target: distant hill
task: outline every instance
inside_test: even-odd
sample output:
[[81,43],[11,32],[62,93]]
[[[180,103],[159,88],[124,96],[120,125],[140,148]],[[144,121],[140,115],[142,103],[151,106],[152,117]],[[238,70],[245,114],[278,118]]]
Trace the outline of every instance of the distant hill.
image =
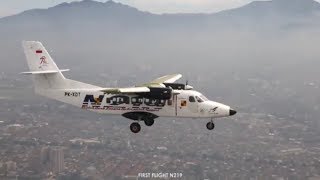
[[[176,59],[188,59],[184,55],[190,53],[190,49],[203,50],[202,54],[211,54],[211,48],[216,46],[229,48],[230,44],[237,45],[234,41],[246,43],[250,39],[257,37],[281,37],[292,32],[299,32],[303,29],[309,31],[320,29],[320,4],[312,0],[280,0],[252,2],[242,7],[211,14],[168,14],[158,15],[147,12],[142,12],[135,8],[112,1],[100,2],[88,0],[77,2],[65,3],[46,9],[32,9],[16,15],[0,18],[0,62],[4,62],[9,59],[22,59],[21,40],[41,40],[46,44],[50,44],[51,48],[60,52],[67,62],[73,63],[77,61],[95,56],[95,61],[105,61],[106,50],[109,56],[126,59],[130,58],[132,63],[149,62],[145,59],[155,59],[155,55],[159,54],[156,59],[166,65],[165,61],[170,62],[170,53],[181,57]],[[21,68],[25,64],[15,64],[5,63],[0,69]],[[143,58],[132,59],[133,55],[140,54],[145,53]],[[71,57],[72,51],[76,52]],[[185,52],[187,48],[189,52]],[[113,61],[118,63],[121,61]]]
[[110,24],[116,26],[122,23],[129,23],[140,24],[141,20],[147,19],[152,14],[148,13],[139,11],[136,9],[122,4],[109,1],[105,3],[88,0],[86,0],[79,2],[63,3],[53,7],[46,9],[34,9],[23,12],[19,14],[7,17],[0,19],[0,24],[11,25],[18,25],[24,27],[42,26],[49,25],[63,26],[69,28],[73,28],[72,25],[76,28],[83,25],[90,26],[102,24]]
[[[166,27],[187,27],[192,28],[196,25],[214,28],[218,25],[223,26],[223,25],[232,26],[230,23],[236,22],[241,24],[252,25],[256,25],[256,23],[263,24],[270,24],[275,27],[274,22],[280,25],[285,25],[294,22],[298,22],[302,25],[317,24],[315,21],[309,22],[316,19],[320,21],[320,3],[312,0],[283,0],[261,1],[255,1],[239,8],[224,11],[212,14],[171,14],[157,15],[146,12],[139,11],[138,9],[112,1],[102,2],[98,2],[90,0],[85,0],[80,2],[63,3],[48,9],[37,9],[29,10],[19,14],[0,19],[0,27],[5,25],[24,28],[38,26],[42,28],[47,25],[54,26],[61,26],[69,28],[77,28],[84,25],[87,27],[93,26],[98,27],[103,27],[108,26],[108,28],[119,27],[153,28]],[[300,22],[304,20],[307,22]]]
[[268,1],[254,1],[250,3],[249,4],[239,8],[228,10],[218,13],[219,14],[227,14],[237,16],[255,17],[260,16],[284,16],[284,15],[297,17],[300,16],[305,16],[314,15],[320,12],[320,3],[317,2],[313,0],[272,0]]
[[285,27],[289,26],[298,28],[307,27],[311,26],[311,27],[320,25],[320,3],[312,0],[274,0],[270,1],[254,1],[242,7],[234,9],[228,10],[223,11],[212,15],[212,17],[215,17],[217,21],[223,22],[234,23],[244,25],[249,29],[253,26],[257,26],[261,25],[264,27],[272,28]]

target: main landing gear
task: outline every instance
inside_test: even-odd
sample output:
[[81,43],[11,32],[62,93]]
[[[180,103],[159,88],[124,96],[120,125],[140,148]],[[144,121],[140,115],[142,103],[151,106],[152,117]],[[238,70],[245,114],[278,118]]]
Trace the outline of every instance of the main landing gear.
[[152,126],[154,123],[154,119],[145,119],[144,121],[146,126]]
[[[141,128],[140,124],[137,122],[133,122],[130,126],[130,130],[134,133],[136,133],[140,132]],[[152,126],[154,123],[154,119],[144,119],[146,120],[142,120],[144,121],[146,126]]]
[[130,125],[130,129],[133,133],[137,133],[140,132],[141,128],[140,124],[136,122],[134,122]]
[[212,118],[211,121],[206,124],[207,129],[209,130],[213,130],[215,127],[215,123],[214,125]]
[[154,123],[154,119],[158,118],[158,116],[154,114],[147,112],[129,112],[122,115],[123,116],[129,119],[136,121],[137,122],[133,122],[130,126],[130,130],[134,133],[136,133],[140,132],[141,128],[140,124],[139,123],[140,121],[144,121],[145,125],[148,126],[152,126]]

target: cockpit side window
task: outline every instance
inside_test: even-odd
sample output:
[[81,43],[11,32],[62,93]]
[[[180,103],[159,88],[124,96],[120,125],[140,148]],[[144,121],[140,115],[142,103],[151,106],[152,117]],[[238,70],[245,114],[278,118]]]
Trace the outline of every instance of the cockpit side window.
[[195,98],[193,96],[189,96],[189,102],[196,102]]
[[196,100],[200,103],[204,102],[204,100],[197,96],[195,96]]

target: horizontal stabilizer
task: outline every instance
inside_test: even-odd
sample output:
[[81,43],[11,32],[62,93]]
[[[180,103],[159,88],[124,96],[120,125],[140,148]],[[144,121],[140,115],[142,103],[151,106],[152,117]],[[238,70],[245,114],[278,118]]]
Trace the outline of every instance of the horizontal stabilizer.
[[33,74],[49,74],[63,72],[69,71],[71,69],[63,69],[61,70],[50,70],[40,71],[36,71],[22,72],[19,74],[24,74],[28,75]]

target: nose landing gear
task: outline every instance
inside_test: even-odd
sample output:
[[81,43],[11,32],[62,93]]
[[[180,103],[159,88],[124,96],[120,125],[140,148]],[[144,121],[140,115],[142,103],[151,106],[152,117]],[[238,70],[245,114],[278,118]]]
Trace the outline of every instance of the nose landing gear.
[[215,127],[215,123],[214,125],[212,118],[211,121],[206,124],[207,129],[209,130],[213,130]]

